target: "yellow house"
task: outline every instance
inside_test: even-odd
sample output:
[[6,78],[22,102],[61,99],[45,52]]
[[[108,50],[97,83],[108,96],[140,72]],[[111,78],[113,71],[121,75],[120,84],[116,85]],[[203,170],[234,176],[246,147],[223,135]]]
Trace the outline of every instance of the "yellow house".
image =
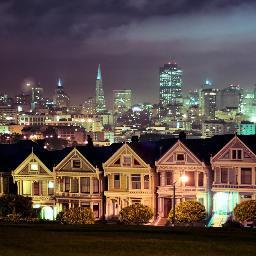
[[[142,204],[150,207],[155,212],[154,190],[155,186],[154,178],[155,180],[154,170],[146,160],[147,157],[141,158],[137,152],[138,145],[132,143],[130,144],[125,143],[103,164],[104,174],[107,178],[108,184],[104,194],[106,198],[106,211],[105,216],[107,220],[112,219],[117,219],[121,209],[132,204]],[[148,158],[150,155],[150,151],[148,155]]]
[[[56,211],[54,195],[54,179],[53,174],[51,170],[51,164],[49,152],[44,152],[36,153],[41,156],[39,157],[33,152],[28,155],[28,157],[12,172],[13,180],[17,185],[18,194],[24,196],[32,197],[33,204],[33,208],[41,208],[41,218],[53,220],[56,216],[57,211]],[[41,157],[49,160],[42,162],[40,159]],[[49,164],[46,167],[46,161]]]
[[69,208],[80,207],[89,207],[94,213],[95,219],[101,219],[103,215],[103,194],[102,173],[97,166],[95,166],[87,159],[87,155],[93,156],[93,159],[97,159],[97,149],[84,147],[75,148],[70,151],[57,166],[53,168],[54,177],[56,182],[56,188],[55,192],[56,200],[57,212],[64,211]]

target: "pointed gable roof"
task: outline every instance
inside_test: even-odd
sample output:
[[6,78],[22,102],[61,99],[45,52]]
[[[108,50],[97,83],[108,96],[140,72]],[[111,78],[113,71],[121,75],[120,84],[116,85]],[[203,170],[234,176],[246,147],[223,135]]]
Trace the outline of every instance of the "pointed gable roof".
[[[170,164],[169,159],[170,161],[170,157],[173,159],[173,155],[176,153],[181,151],[183,154],[183,152],[187,154],[191,162],[189,163],[192,164],[200,164],[201,166],[202,159],[198,158],[198,156],[191,150],[191,146],[189,149],[185,144],[186,140],[182,141],[178,139],[169,149],[168,151],[164,153],[161,157],[156,163],[159,164]],[[176,164],[176,160],[173,161],[172,159],[171,162]]]
[[212,143],[217,140],[221,140],[223,142],[218,144],[217,143],[218,151],[216,147],[216,151],[212,155],[213,158],[211,159],[214,160],[218,155],[223,154],[228,147],[230,145],[231,145],[237,141],[237,142],[241,144],[250,151],[256,156],[256,145],[255,147],[256,140],[256,136],[254,135],[239,135],[241,136],[234,135],[232,136],[222,135],[214,138],[213,136],[213,140]]

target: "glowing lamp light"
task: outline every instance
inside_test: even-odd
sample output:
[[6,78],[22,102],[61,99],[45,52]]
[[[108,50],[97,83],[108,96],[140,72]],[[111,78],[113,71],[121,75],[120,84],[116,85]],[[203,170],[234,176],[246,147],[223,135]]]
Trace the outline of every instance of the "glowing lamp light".
[[35,204],[34,203],[33,208],[37,209],[41,207],[41,205],[39,204]]
[[181,182],[185,183],[188,182],[189,178],[187,175],[182,175],[180,178]]

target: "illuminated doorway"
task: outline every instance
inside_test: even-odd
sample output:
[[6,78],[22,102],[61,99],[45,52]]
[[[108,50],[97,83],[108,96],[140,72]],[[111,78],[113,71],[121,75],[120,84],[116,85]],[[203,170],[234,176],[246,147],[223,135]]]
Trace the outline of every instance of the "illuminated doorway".
[[222,215],[220,214],[226,215],[232,213],[235,207],[239,202],[239,196],[238,192],[218,192],[214,194],[213,199],[213,213]]
[[44,206],[41,211],[41,219],[54,220],[54,211],[52,207],[48,206]]

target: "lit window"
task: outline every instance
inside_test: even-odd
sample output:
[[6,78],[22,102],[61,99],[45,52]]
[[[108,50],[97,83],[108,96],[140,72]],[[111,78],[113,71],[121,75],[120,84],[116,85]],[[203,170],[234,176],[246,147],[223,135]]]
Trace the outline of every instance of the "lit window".
[[38,168],[38,163],[36,162],[32,162],[30,165],[30,170],[33,171],[38,171],[39,167]]
[[27,181],[25,180],[22,182],[23,186],[23,195],[31,195],[31,181]]
[[53,181],[49,181],[48,186],[48,188],[54,188],[54,182]]
[[48,193],[49,195],[53,195],[54,193],[54,182],[53,181],[49,181],[48,184]]

